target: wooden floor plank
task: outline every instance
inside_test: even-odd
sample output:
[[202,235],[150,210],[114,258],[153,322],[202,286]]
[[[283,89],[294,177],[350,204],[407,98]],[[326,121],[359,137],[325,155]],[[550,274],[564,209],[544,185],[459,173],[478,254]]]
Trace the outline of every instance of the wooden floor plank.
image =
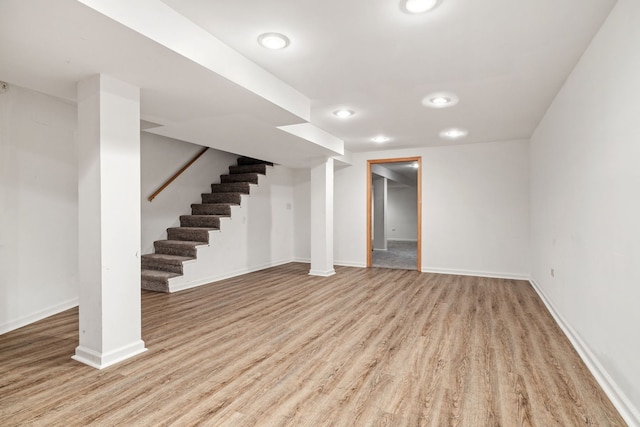
[[69,359],[77,345],[78,312],[76,308],[0,336],[0,426],[35,425],[89,425],[344,426],[624,426],[623,421],[528,283],[521,281],[429,274],[414,271],[337,267],[337,275],[327,278],[307,276],[308,265],[293,263],[173,294],[142,292],[143,338],[150,351],[99,372]]

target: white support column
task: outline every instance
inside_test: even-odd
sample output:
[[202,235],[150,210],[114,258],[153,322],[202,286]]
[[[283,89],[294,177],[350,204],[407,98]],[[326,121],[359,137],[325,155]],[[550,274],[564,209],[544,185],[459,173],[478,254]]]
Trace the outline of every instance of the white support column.
[[311,241],[311,266],[309,274],[317,276],[330,276],[335,274],[333,252],[333,196],[334,174],[334,162],[332,158],[324,159],[319,163],[311,168],[311,231],[310,235]]
[[387,250],[387,188],[388,180],[384,177],[376,177],[373,181],[373,250]]
[[139,88],[104,75],[97,75],[78,83],[79,236],[79,344],[72,358],[95,368],[101,369],[138,354],[146,350],[141,337],[140,242],[140,103]]

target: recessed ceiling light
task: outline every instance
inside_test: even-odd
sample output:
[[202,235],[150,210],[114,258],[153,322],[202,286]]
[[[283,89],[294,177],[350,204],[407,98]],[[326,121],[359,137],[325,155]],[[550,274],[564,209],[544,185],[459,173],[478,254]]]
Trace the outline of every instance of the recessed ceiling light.
[[453,140],[461,138],[467,135],[468,133],[469,132],[465,129],[457,128],[449,128],[451,129],[446,129],[440,132],[440,137],[446,139]]
[[440,96],[430,99],[429,102],[430,102],[435,105],[445,105],[450,103],[451,102],[451,98]]
[[434,108],[444,108],[451,107],[455,105],[459,102],[459,98],[455,94],[448,92],[439,92],[428,95],[422,99],[422,104],[427,107]]
[[288,46],[290,42],[288,38],[284,35],[279,33],[265,33],[258,36],[258,41],[263,47],[274,50],[282,49]]
[[374,137],[371,139],[373,142],[380,143],[388,142],[390,139],[391,138],[381,135]]
[[341,109],[333,112],[334,115],[340,118],[347,118],[355,114],[352,110]]
[[403,10],[409,13],[414,14],[418,14],[427,12],[435,8],[440,2],[440,0],[403,0]]

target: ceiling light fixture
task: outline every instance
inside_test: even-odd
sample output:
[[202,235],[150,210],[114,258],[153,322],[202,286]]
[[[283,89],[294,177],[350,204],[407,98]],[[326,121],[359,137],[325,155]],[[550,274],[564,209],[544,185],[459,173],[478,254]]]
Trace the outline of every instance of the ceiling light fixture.
[[469,132],[465,129],[457,128],[449,128],[451,129],[446,129],[440,132],[440,134],[439,134],[441,138],[446,139],[452,140],[459,139],[466,136]]
[[451,99],[447,97],[438,96],[429,100],[432,104],[440,106],[443,105],[449,104],[451,101]]
[[374,137],[371,139],[373,142],[380,143],[388,142],[390,139],[391,138],[381,135]]
[[444,108],[451,107],[455,105],[459,102],[459,98],[455,94],[448,92],[437,92],[428,95],[422,99],[422,104],[427,107],[434,108]]
[[402,4],[402,8],[405,12],[413,14],[418,14],[427,12],[435,8],[440,2],[440,0],[403,0]]
[[417,162],[413,162],[415,163],[412,163],[411,167],[415,169],[418,169],[419,165]]
[[352,116],[355,114],[354,111],[345,109],[341,109],[333,112],[334,115],[340,118],[347,118]]
[[288,38],[284,35],[279,33],[275,33],[266,33],[262,34],[258,37],[258,41],[263,47],[274,50],[282,49],[288,46],[290,42]]

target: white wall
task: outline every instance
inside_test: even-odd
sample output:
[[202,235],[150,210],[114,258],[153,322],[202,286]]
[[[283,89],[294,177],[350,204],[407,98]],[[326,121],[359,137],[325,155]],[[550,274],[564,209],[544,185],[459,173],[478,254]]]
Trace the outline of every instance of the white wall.
[[424,151],[422,181],[423,186],[422,259],[423,270],[465,274],[523,278],[529,278],[529,155],[528,141],[508,141],[479,144],[436,147]]
[[12,85],[7,93],[0,94],[0,334],[77,305],[78,289],[78,219],[76,131],[76,107],[54,98]]
[[228,174],[228,167],[235,164],[238,156],[211,148],[151,202],[146,199],[159,187],[203,148],[201,146],[145,132],[141,132],[141,211],[142,219],[141,248],[143,254],[153,253],[153,241],[166,239],[166,228],[179,226],[179,216],[191,214],[191,203],[201,203],[201,193],[211,192],[211,183],[220,183],[220,174]]
[[[529,183],[528,179],[529,151],[528,141],[508,141],[466,145],[457,145],[417,149],[393,150],[353,154],[353,165],[335,170],[335,262],[339,265],[366,266],[366,160],[422,156],[422,204],[422,270],[450,273],[529,278],[528,250],[529,244]],[[297,193],[296,206],[304,204],[304,191]],[[297,227],[302,226],[304,220],[297,217]],[[295,248],[304,246],[297,242]]]
[[640,334],[638,330],[640,323],[640,173],[640,58],[637,51],[640,44],[640,1],[620,0],[559,93],[532,137],[531,146],[531,198],[532,278],[592,369],[630,424],[640,425]]
[[417,191],[416,187],[388,185],[388,217],[387,224],[388,240],[409,241],[417,241]]
[[294,223],[293,248],[294,260],[301,262],[310,262],[310,169],[296,169],[292,171],[293,185],[293,219]]
[[353,165],[338,169],[334,173],[334,263],[340,265],[363,267],[366,266],[366,246],[367,184],[366,158],[361,154],[354,154],[352,158]]

